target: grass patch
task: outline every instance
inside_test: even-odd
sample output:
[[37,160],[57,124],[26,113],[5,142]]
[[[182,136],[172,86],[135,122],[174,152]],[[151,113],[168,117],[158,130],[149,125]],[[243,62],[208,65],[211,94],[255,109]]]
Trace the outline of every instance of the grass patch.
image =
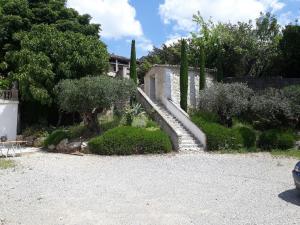
[[280,150],[275,150],[271,151],[271,153],[273,156],[277,156],[290,157],[300,159],[300,150],[294,149],[290,149],[288,150],[284,150],[286,151]]
[[0,159],[0,169],[5,169],[14,168],[15,166],[15,162],[11,160],[4,159]]

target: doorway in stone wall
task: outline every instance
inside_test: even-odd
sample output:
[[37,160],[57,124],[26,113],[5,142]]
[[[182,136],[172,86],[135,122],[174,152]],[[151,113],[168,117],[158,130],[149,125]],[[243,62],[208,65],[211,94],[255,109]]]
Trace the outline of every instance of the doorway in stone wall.
[[151,76],[150,79],[150,96],[151,100],[155,101],[156,99],[156,87],[155,80],[155,76]]

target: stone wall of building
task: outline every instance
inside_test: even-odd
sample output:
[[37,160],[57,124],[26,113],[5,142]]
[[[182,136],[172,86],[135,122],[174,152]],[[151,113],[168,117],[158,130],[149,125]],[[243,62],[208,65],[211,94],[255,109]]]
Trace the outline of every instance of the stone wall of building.
[[300,85],[300,78],[286,78],[278,77],[262,78],[245,77],[241,78],[225,78],[224,81],[226,83],[235,83],[233,82],[245,83],[251,88],[255,90],[262,90],[268,88],[281,88],[292,85]]
[[[144,79],[144,89],[146,94],[153,100],[151,92],[151,79],[155,79],[155,100],[160,101],[164,98],[166,99],[170,99],[178,106],[180,106],[180,66],[168,65],[155,65],[146,75]],[[189,76],[188,99],[188,105],[191,109],[197,107],[199,96],[199,70],[194,68],[189,68]],[[206,85],[211,86],[214,80],[214,70],[206,69]]]

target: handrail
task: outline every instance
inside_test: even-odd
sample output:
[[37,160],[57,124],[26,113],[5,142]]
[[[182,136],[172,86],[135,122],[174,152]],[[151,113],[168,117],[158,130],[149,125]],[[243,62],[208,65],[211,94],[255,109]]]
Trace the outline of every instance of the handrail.
[[168,120],[167,121],[161,113],[160,110],[141,88],[137,88],[137,100],[142,104],[144,108],[150,115],[150,116],[154,117],[155,121],[160,124],[161,128],[168,134],[172,141],[173,146],[175,150],[179,150],[179,141],[180,137],[182,134],[175,129],[172,124],[170,124]]
[[162,102],[167,109],[168,110],[177,118],[192,135],[201,143],[204,149],[206,149],[207,145],[207,141],[205,133],[197,126],[191,121],[189,115],[179,107],[172,101],[168,99],[162,99]]

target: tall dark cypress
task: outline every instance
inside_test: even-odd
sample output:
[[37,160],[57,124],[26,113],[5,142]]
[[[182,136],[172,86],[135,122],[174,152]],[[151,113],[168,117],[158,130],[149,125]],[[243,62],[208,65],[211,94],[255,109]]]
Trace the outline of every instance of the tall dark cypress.
[[135,40],[132,40],[131,48],[131,52],[130,69],[130,77],[137,85],[137,78],[136,61],[136,53],[135,44]]
[[181,42],[181,58],[180,77],[180,102],[181,108],[185,111],[187,111],[187,107],[188,107],[187,103],[188,89],[188,61],[187,56],[186,41],[183,39]]
[[199,89],[202,90],[205,88],[206,84],[205,67],[205,57],[204,48],[205,47],[201,46],[200,53],[200,74]]

